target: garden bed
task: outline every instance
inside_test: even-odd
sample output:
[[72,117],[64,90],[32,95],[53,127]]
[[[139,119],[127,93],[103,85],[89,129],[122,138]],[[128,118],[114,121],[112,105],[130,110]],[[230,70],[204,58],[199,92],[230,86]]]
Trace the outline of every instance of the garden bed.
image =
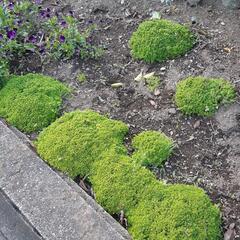
[[[65,100],[62,111],[69,112],[78,109],[90,109],[109,115],[112,119],[121,120],[129,125],[130,129],[126,141],[128,147],[134,135],[145,130],[160,130],[172,138],[176,144],[173,156],[166,162],[163,168],[152,168],[158,178],[170,183],[178,183],[195,184],[203,188],[208,194],[214,203],[218,204],[223,214],[223,226],[224,232],[229,231],[236,239],[240,239],[240,203],[240,178],[239,174],[240,168],[238,161],[239,157],[239,119],[240,109],[238,96],[235,105],[221,108],[219,112],[214,117],[187,117],[177,110],[173,99],[177,82],[191,75],[203,75],[209,77],[222,77],[234,83],[239,94],[240,85],[239,56],[240,36],[238,23],[240,15],[239,10],[229,11],[223,8],[215,1],[204,1],[199,7],[191,8],[180,1],[170,6],[164,6],[154,1],[149,1],[144,4],[137,4],[133,1],[123,1],[115,11],[103,3],[93,8],[81,8],[81,4],[76,2],[76,14],[84,27],[93,23],[97,25],[92,41],[96,44],[102,44],[106,50],[104,54],[99,60],[87,60],[81,61],[76,59],[66,62],[59,62],[53,61],[41,67],[38,58],[34,59],[30,56],[22,61],[22,67],[13,69],[18,73],[22,72],[41,72],[60,80],[68,85],[73,89],[71,97]],[[183,57],[174,60],[156,64],[148,64],[133,60],[128,47],[128,42],[132,33],[143,19],[150,17],[152,11],[159,11],[162,17],[188,24],[199,39],[193,50]],[[139,75],[141,71],[145,73],[154,72],[161,80],[159,89],[153,93],[143,84],[133,80]],[[52,8],[57,8],[67,11],[71,9],[70,5],[64,4],[57,6],[46,1],[46,5]],[[86,76],[86,80],[82,82],[78,80],[80,72]],[[121,83],[123,87],[117,88],[112,87],[113,83]],[[37,132],[29,135],[32,140],[36,140]]]

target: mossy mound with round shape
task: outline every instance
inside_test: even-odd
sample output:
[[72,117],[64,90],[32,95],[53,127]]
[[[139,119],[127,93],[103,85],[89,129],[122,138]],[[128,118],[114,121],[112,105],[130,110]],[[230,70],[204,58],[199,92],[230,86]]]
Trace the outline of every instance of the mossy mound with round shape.
[[132,144],[135,150],[135,151],[132,156],[133,159],[137,162],[144,166],[154,166],[159,167],[163,165],[165,161],[169,158],[171,154],[173,149],[173,144],[174,146],[172,139],[168,137],[163,133],[155,131],[145,131],[134,137]]
[[142,202],[128,214],[129,231],[131,234],[134,240],[140,240],[144,239],[155,240],[159,239],[164,240],[219,240],[221,236],[220,225],[220,216],[219,209],[213,205],[203,190],[192,186],[182,185],[172,185],[162,190],[163,195],[163,199],[156,197],[144,199],[144,196]]
[[190,77],[186,79],[181,81],[178,83],[175,98],[176,104],[180,110],[186,114],[190,115],[209,116],[213,115],[221,104],[230,103],[234,101],[236,97],[236,93],[234,88],[231,83],[227,81],[222,79],[207,78],[199,76],[201,77]]
[[194,36],[188,28],[184,26],[174,22],[167,20],[162,19],[162,20],[157,19],[155,20],[149,20],[145,21],[139,25],[138,29],[134,32],[131,38],[129,43],[131,50],[132,56],[137,59],[143,60],[149,63],[157,62],[161,62],[168,59],[173,59],[179,56],[183,55],[193,47],[195,40]]
[[130,157],[113,153],[110,152],[103,156],[103,159],[94,163],[94,167],[93,174],[90,178],[97,200],[108,212],[112,213],[118,213],[122,210],[126,212],[135,207],[138,202],[141,198],[146,188],[156,180],[155,176],[148,170],[142,167],[138,164],[133,164],[133,163]]
[[62,103],[62,97],[69,92],[68,88],[59,82],[50,77],[37,74],[28,74],[21,76],[14,76],[7,80],[5,86],[1,89],[0,94],[0,116],[6,119],[10,123],[15,126],[19,129],[26,132],[31,132],[40,130],[45,127],[55,120],[58,115],[59,110]]
[[101,158],[102,154],[113,149],[114,152],[121,154],[126,154],[126,150],[123,144],[124,135],[128,132],[128,126],[119,121],[111,120],[104,116],[92,111],[74,111],[76,112],[67,113],[52,124],[41,133],[36,144],[38,153],[44,159],[51,165],[67,174],[73,178],[79,175],[83,177],[90,174],[91,172],[93,162]]

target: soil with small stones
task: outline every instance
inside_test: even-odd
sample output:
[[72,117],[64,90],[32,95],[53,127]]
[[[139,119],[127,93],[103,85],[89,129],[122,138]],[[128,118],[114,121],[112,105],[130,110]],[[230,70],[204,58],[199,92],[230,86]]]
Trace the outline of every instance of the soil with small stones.
[[[239,101],[240,79],[240,10],[228,10],[223,8],[218,0],[212,1],[206,0],[196,7],[191,7],[181,0],[176,1],[170,6],[162,5],[159,0],[141,0],[137,1],[129,0],[108,0],[98,1],[70,0],[57,3],[46,1],[47,5],[59,11],[66,12],[72,8],[84,28],[91,24],[96,24],[97,27],[92,37],[93,43],[104,46],[105,52],[101,59],[80,61],[75,59],[68,62],[52,62],[41,67],[37,60],[28,62],[28,71],[41,71],[65,82],[74,89],[72,97],[65,101],[63,110],[68,112],[78,109],[92,109],[128,123],[130,127],[129,143],[133,135],[145,130],[160,130],[173,138],[176,144],[174,155],[168,160],[162,169],[152,169],[158,178],[171,183],[180,183],[193,184],[204,188],[214,203],[218,204],[222,210],[223,228],[225,235],[225,240],[240,239],[240,105]],[[149,17],[153,11],[159,11],[162,17],[189,25],[192,30],[198,37],[198,42],[191,52],[180,58],[162,63],[156,64],[147,64],[132,59],[128,45],[129,38],[140,22]],[[221,107],[214,117],[210,118],[192,117],[186,117],[177,110],[173,100],[177,81],[192,75],[201,75],[209,77],[220,77],[229,80],[235,85],[238,92],[237,102],[229,106]],[[149,92],[145,85],[134,80],[141,71],[146,72],[154,72],[162,78],[159,90],[154,94]],[[81,84],[76,80],[79,73],[84,73],[87,77],[87,81]],[[115,89],[110,85],[114,83],[122,83],[123,87]]]

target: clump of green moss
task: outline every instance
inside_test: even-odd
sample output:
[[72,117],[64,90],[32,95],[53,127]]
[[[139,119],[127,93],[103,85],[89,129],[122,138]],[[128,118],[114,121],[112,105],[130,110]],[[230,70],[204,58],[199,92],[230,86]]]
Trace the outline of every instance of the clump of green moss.
[[37,74],[29,74],[22,76],[14,76],[9,79],[8,80],[5,85],[0,92],[0,116],[7,119],[7,121],[21,130],[28,132],[38,131],[47,126],[56,119],[60,107],[62,103],[62,96],[68,93],[69,89],[65,86],[59,82],[55,80],[50,77]]
[[146,79],[146,83],[149,90],[149,91],[153,92],[159,87],[160,83],[160,78],[156,76],[152,76],[152,77]]
[[201,77],[190,77],[178,83],[175,98],[176,103],[179,109],[185,113],[189,115],[195,114],[201,116],[209,116],[213,115],[221,104],[233,102],[235,100],[236,94],[235,90],[232,84],[228,81],[221,79],[207,78],[199,76]]
[[155,176],[148,170],[144,168],[137,164],[134,164],[129,156],[120,155],[110,152],[103,156],[103,159],[94,163],[94,167],[93,174],[90,178],[97,200],[108,212],[113,213],[118,213],[122,210],[126,212],[135,207],[138,202],[142,197],[142,195],[148,186],[156,180]]
[[134,160],[142,165],[147,166],[155,166],[159,167],[163,165],[164,162],[168,159],[172,152],[173,148],[173,143],[172,139],[168,137],[163,133],[155,131],[145,131],[134,137],[132,144],[135,150],[132,157]]
[[128,214],[129,231],[131,234],[134,240],[140,240],[145,239],[154,240],[158,239],[165,240],[219,240],[221,235],[220,226],[220,216],[219,209],[213,205],[204,191],[194,186],[180,185],[171,185],[159,191],[163,194],[161,195],[153,193],[153,197],[150,199],[143,196],[142,200],[137,207],[132,209]]
[[111,149],[117,153],[122,154],[126,154],[126,150],[123,144],[124,135],[128,132],[128,128],[123,122],[111,120],[104,116],[92,111],[77,111],[66,114],[57,120],[41,133],[36,144],[38,152],[49,164],[66,173],[73,178],[79,175],[83,177],[90,174],[91,172],[93,162],[101,158],[102,153],[103,154]]
[[175,58],[184,54],[192,48],[194,44],[195,40],[193,35],[188,28],[182,25],[173,22],[168,20],[157,19],[155,20],[147,20],[140,24],[136,32],[134,32],[131,38],[129,43],[131,50],[131,52],[134,58],[143,60],[150,63],[157,62],[161,62],[165,60]]
[[77,77],[78,82],[80,83],[84,83],[87,79],[86,75],[83,73],[79,73]]

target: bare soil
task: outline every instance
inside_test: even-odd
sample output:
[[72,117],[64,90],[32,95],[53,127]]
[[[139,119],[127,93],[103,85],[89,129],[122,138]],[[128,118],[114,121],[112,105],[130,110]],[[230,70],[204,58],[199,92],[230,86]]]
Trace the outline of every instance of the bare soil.
[[[27,71],[40,71],[53,76],[68,84],[74,89],[72,97],[65,101],[63,111],[70,111],[89,108],[108,115],[112,118],[122,120],[130,125],[129,142],[133,135],[147,129],[160,130],[173,138],[176,144],[175,152],[162,169],[153,169],[157,177],[171,183],[179,183],[194,184],[204,188],[213,201],[220,206],[222,211],[223,227],[225,234],[225,240],[240,239],[240,96],[240,10],[227,10],[217,1],[206,0],[196,7],[191,7],[181,0],[177,0],[170,6],[162,5],[159,0],[127,0],[123,1],[105,0],[99,1],[69,0],[55,5],[54,2],[46,1],[47,5],[62,11],[67,11],[72,8],[84,27],[93,23],[97,25],[92,41],[105,47],[105,53],[100,59],[83,61],[75,59],[68,62],[52,62],[41,68],[36,61],[29,62]],[[162,17],[189,25],[198,37],[198,42],[192,51],[180,58],[162,63],[156,64],[146,64],[140,61],[136,61],[131,58],[128,42],[132,32],[136,29],[139,23],[151,15],[152,11],[159,11]],[[174,97],[176,82],[191,75],[200,75],[225,78],[235,84],[238,92],[237,103],[222,107],[213,118],[186,117],[175,108]],[[150,93],[145,85],[134,80],[141,71],[148,72],[154,72],[162,78],[159,90],[154,94]],[[77,80],[78,73],[84,73],[87,77],[87,81],[81,84]],[[123,87],[115,89],[110,85],[114,83],[122,83]]]

